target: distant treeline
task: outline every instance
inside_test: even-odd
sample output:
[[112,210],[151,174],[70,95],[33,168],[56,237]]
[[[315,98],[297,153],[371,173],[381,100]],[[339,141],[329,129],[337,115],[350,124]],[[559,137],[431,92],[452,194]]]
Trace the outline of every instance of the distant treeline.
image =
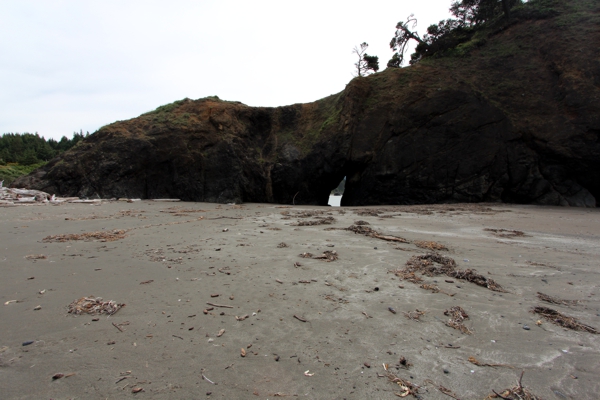
[[5,165],[8,163],[17,163],[21,165],[32,165],[48,161],[63,152],[74,146],[80,141],[89,135],[89,132],[85,134],[74,132],[72,139],[63,136],[59,142],[53,139],[47,140],[37,134],[25,133],[21,134],[17,133],[5,133],[0,138],[0,165]]

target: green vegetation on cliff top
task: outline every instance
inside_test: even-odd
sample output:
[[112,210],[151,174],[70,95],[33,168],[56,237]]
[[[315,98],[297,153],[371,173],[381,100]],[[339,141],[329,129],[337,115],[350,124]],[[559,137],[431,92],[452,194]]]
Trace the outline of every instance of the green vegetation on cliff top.
[[598,2],[593,0],[532,0],[528,1],[518,0],[464,0],[453,2],[449,11],[454,17],[429,26],[422,37],[417,31],[417,17],[413,15],[409,16],[405,22],[401,21],[397,24],[395,34],[389,46],[395,51],[393,58],[388,63],[388,67],[396,68],[400,67],[404,59],[404,53],[408,47],[408,43],[412,42],[417,44],[415,51],[410,58],[410,65],[439,58],[468,56],[472,50],[479,48],[485,45],[488,39],[504,31],[511,26],[522,21],[540,20],[568,14],[568,24],[576,24],[583,16],[575,14],[598,10]]

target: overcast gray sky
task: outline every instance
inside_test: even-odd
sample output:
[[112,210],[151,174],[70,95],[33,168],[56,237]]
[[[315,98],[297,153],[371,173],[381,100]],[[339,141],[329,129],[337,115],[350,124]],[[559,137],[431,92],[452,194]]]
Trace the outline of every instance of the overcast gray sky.
[[336,0],[220,0],[163,0],[1,0],[0,8],[0,133],[38,133],[47,138],[71,137],[73,131],[93,132],[105,124],[134,117],[167,103],[187,97],[195,99],[215,94],[225,100],[236,100],[252,106],[279,106],[312,101],[342,91],[353,75],[355,57],[351,49],[364,41],[369,43],[368,54],[379,56],[382,70],[392,54],[389,45],[397,23],[413,12],[419,21],[418,30],[423,35],[427,26],[447,17],[451,0],[340,1]]

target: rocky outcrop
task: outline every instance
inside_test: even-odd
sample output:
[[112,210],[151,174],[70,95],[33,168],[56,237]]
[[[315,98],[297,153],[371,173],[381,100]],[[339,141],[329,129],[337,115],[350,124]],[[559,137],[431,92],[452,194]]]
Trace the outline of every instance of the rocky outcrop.
[[411,68],[393,69],[351,81],[343,92],[312,103],[273,108],[256,108],[212,98],[179,101],[133,119],[106,125],[67,153],[28,176],[15,181],[13,185],[69,196],[158,198],[175,197],[183,200],[217,202],[266,202],[326,205],[329,193],[346,176],[346,186],[341,205],[396,204],[499,201],[505,202],[594,207],[600,196],[600,46],[600,6],[581,0],[565,3],[548,19],[519,21],[487,38],[485,44],[469,51],[467,56],[426,59]]

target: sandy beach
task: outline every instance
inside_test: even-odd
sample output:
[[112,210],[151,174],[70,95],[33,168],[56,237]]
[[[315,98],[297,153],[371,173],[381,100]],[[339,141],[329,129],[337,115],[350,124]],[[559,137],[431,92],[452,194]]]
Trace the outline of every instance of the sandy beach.
[[[597,399],[600,392],[600,287],[600,210],[589,209],[488,204],[341,208],[263,204],[222,205],[205,203],[113,202],[94,204],[32,205],[0,208],[0,396],[4,399],[106,399],[129,398],[166,399],[219,398],[393,399],[400,397],[428,399],[480,399],[515,387],[523,371],[523,388],[544,399]],[[68,314],[70,303],[91,296],[125,305],[112,315]],[[558,325],[532,309],[552,309],[578,323],[579,331]],[[464,271],[475,269],[485,286],[464,278]],[[422,273],[444,265],[453,267],[438,274]],[[449,322],[459,306],[459,319]]]

